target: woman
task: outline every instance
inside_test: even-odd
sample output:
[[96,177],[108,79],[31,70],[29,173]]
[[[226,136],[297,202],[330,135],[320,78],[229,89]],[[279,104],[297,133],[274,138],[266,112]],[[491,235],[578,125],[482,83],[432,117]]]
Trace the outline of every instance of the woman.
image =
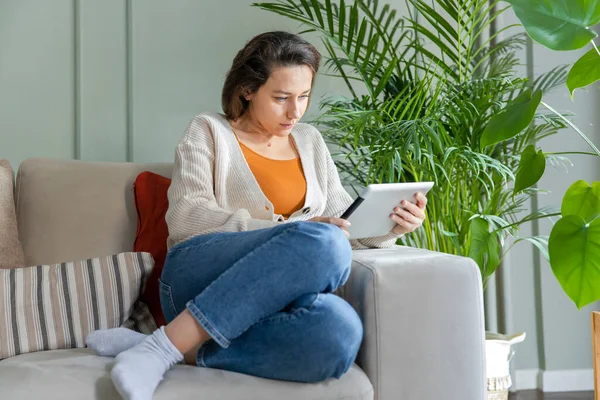
[[403,203],[404,209],[390,210],[390,216],[397,224],[387,236],[348,241],[347,221],[337,218],[353,201],[342,186],[332,159],[320,134],[313,126],[297,123],[307,109],[320,58],[319,51],[298,36],[283,32],[270,32],[256,36],[237,54],[227,75],[222,94],[223,114],[200,114],[192,121],[177,148],[166,219],[169,230],[169,251],[160,282],[162,306],[168,325],[147,336],[120,328],[91,333],[87,344],[103,355],[118,355],[112,373],[113,383],[124,398],[149,399],[166,371],[180,361],[197,366],[223,369],[273,379],[307,382],[316,382],[343,375],[355,360],[362,338],[362,324],[354,309],[345,301],[332,293],[348,279],[353,248],[390,247],[402,234],[411,232],[423,223],[426,198],[417,193],[417,204]]

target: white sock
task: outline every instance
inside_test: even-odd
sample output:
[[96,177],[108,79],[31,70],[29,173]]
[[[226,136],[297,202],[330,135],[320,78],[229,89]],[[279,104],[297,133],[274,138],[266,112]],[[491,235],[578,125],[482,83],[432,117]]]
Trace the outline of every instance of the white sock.
[[164,327],[161,327],[139,344],[130,349],[119,354],[116,358],[116,363],[111,372],[112,381],[124,400],[151,400],[154,392],[166,372],[176,363],[183,360],[183,356],[171,342],[164,331]]
[[97,353],[102,356],[114,357],[123,352],[135,346],[145,340],[149,336],[129,329],[120,327],[118,328],[98,330],[90,333],[86,338],[87,347],[91,348]]

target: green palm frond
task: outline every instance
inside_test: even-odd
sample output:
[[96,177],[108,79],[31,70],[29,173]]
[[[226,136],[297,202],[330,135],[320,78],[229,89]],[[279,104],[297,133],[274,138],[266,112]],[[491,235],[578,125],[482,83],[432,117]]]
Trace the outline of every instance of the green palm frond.
[[510,52],[505,54],[498,57],[491,58],[489,63],[490,64],[486,65],[487,76],[491,78],[500,78],[509,77],[513,75],[516,67],[520,65],[520,61],[518,56],[514,53]]
[[395,73],[405,79],[410,78],[409,71],[405,69],[404,54],[397,52],[403,42],[408,40],[410,32],[403,30],[404,20],[397,18],[396,11],[385,5],[381,10],[377,10],[378,2],[355,1],[352,5],[346,5],[345,0],[340,0],[340,5],[334,4],[327,0],[323,3],[315,0],[299,0],[299,4],[286,0],[279,0],[271,3],[254,3],[253,6],[296,20],[308,26],[310,30],[323,34],[323,42],[329,56],[326,65],[333,67],[344,80],[352,94],[356,97],[356,91],[351,81],[353,80],[362,82],[371,97],[375,98],[383,91],[390,76]]
[[545,93],[549,92],[558,87],[566,84],[567,77],[571,66],[569,65],[560,65],[555,67],[549,71],[541,75],[536,78],[533,85],[535,90],[541,90]]

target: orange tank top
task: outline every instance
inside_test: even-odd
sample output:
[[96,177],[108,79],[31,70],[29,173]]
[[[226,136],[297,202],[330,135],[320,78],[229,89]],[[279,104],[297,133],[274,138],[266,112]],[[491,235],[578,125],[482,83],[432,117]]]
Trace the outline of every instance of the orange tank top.
[[301,161],[299,157],[289,160],[276,160],[265,157],[257,153],[246,146],[238,139],[243,153],[251,170],[263,192],[274,206],[274,213],[282,215],[287,219],[292,213],[303,207],[305,201],[306,191],[306,182],[303,171]]

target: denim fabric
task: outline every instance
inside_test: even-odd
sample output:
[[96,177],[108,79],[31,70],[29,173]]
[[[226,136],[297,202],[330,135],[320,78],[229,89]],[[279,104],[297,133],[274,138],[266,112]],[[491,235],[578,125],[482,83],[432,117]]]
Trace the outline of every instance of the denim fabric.
[[310,222],[295,222],[271,228],[252,231],[220,233],[198,236],[175,246],[168,253],[160,282],[161,303],[166,320],[170,321],[187,308],[212,338],[199,349],[197,357],[198,366],[222,369],[273,379],[304,382],[318,382],[331,377],[339,378],[349,369],[356,357],[363,335],[362,323],[354,310],[346,301],[331,293],[349,279],[352,252],[349,242],[338,227],[330,224]]

